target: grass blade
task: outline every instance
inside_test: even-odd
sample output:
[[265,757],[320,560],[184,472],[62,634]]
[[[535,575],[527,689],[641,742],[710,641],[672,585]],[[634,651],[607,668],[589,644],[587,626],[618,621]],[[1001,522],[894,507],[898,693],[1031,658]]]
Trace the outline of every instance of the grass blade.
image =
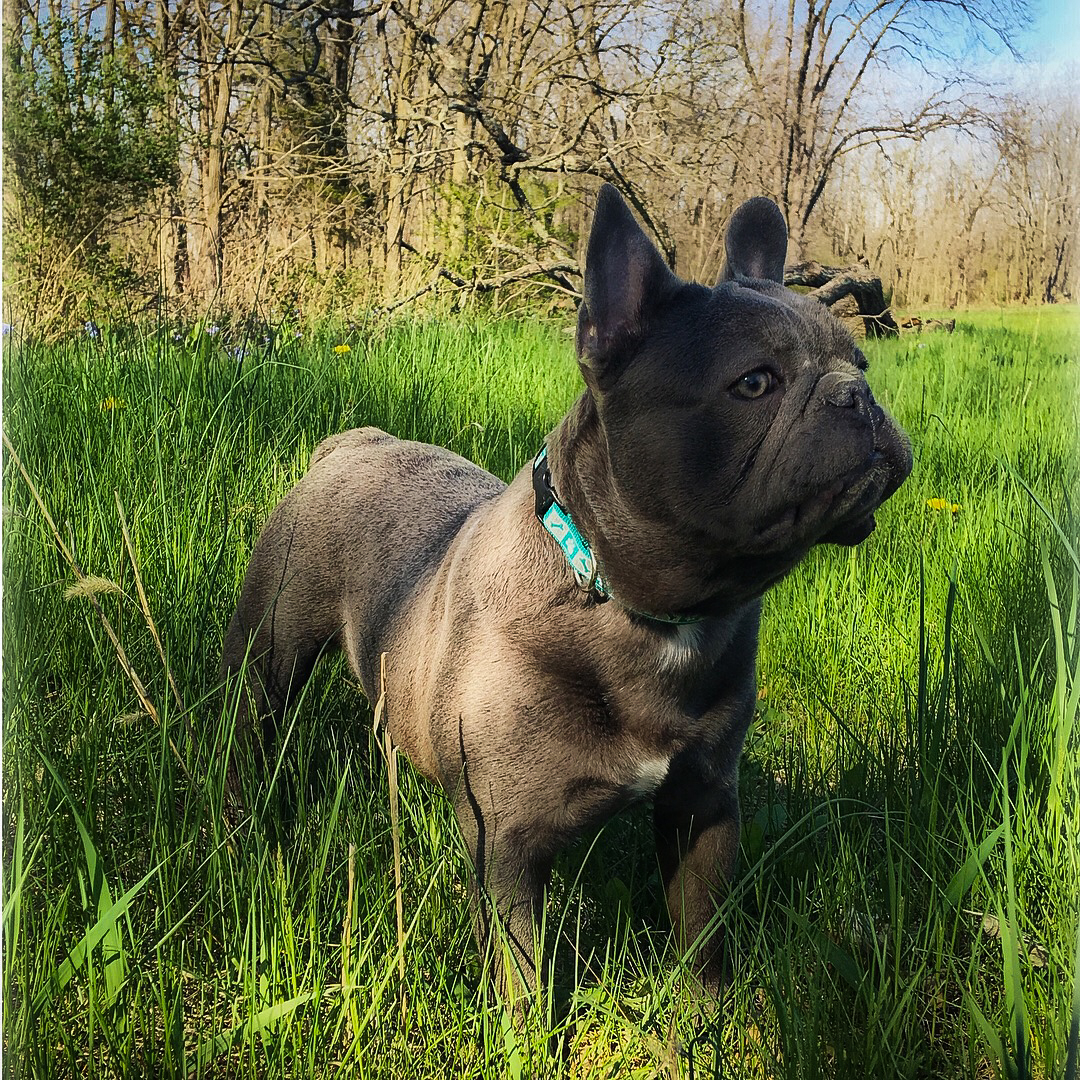
[[272,1028],[278,1021],[290,1016],[314,997],[314,992],[307,992],[291,999],[268,1007],[228,1031],[200,1044],[196,1056],[197,1068],[203,1067],[239,1043]]
[[[121,949],[117,952],[115,943],[120,935],[120,921],[128,912],[133,902],[147,885],[159,872],[163,864],[158,864],[108,908],[100,913],[98,919],[71,950],[50,981],[40,988],[34,999],[34,1010],[40,1010],[52,1000],[63,990],[74,975],[87,961],[96,946],[104,940],[112,944],[113,953],[104,950],[107,980],[109,975],[108,965],[111,958],[119,957],[124,966],[122,978],[126,978],[126,956]],[[111,1003],[124,985],[115,978],[108,984]]]
[[947,885],[945,891],[945,898],[950,907],[957,907],[978,878],[987,859],[1005,831],[1005,826],[1001,825],[989,834],[968,857]]
[[96,907],[97,920],[57,972],[57,979],[60,986],[66,985],[74,971],[86,958],[98,942],[102,943],[103,965],[106,979],[107,1003],[112,1004],[116,999],[127,977],[127,959],[119,919],[142,887],[156,872],[156,868],[114,905],[102,862],[85,823],[69,790],[49,760],[41,753],[41,759],[69,804],[81,839],[91,890],[91,900]]
[[1067,1042],[1067,1053],[1064,1080],[1077,1080],[1080,1063],[1080,913],[1078,913],[1076,933],[1076,940],[1073,967],[1073,980],[1069,1030]]

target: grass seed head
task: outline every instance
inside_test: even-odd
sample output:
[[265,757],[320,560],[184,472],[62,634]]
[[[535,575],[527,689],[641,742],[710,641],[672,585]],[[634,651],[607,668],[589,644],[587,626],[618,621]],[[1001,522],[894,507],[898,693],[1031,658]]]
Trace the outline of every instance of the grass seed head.
[[106,594],[122,594],[122,589],[116,583],[109,579],[99,576],[91,575],[79,579],[65,589],[64,595],[66,599],[87,599],[94,596]]

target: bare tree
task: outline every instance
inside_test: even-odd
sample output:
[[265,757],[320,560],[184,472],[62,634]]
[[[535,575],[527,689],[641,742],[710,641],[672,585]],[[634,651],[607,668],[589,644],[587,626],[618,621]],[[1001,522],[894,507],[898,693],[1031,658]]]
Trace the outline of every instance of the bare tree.
[[[462,302],[482,293],[490,304],[567,303],[576,293],[588,199],[601,178],[619,185],[672,264],[699,280],[717,273],[722,225],[739,199],[762,192],[778,198],[791,226],[790,260],[850,266],[867,261],[895,303],[1066,298],[1075,290],[1076,114],[1061,98],[1024,90],[1003,110],[968,71],[981,43],[1007,50],[1026,15],[1026,0],[703,0],[4,0],[9,81],[34,93],[43,129],[57,130],[48,95],[25,72],[57,69],[62,81],[85,82],[91,62],[144,73],[163,89],[153,105],[154,126],[175,146],[175,168],[156,172],[139,207],[121,188],[130,167],[111,173],[105,163],[70,162],[70,171],[103,170],[92,215],[94,242],[180,303],[248,306],[260,300],[316,311],[377,304],[387,310],[447,288]],[[7,156],[6,212],[12,252],[28,253],[19,273],[44,273],[40,246],[26,229],[29,191],[50,192],[65,161],[14,152]],[[57,250],[78,251],[89,226],[61,200],[52,226]],[[74,20],[83,49],[48,51],[43,27]],[[78,122],[93,124],[94,108],[86,105]],[[48,143],[75,154],[83,143]]]
[[1041,94],[1042,101],[1024,103],[1014,100],[1002,121],[999,143],[1009,207],[1012,212],[1022,277],[1014,293],[1049,303],[1063,298],[1070,267],[1075,259],[1076,239],[1075,211],[1080,202],[1080,109],[1069,94]]
[[191,248],[193,285],[205,300],[214,298],[222,286],[223,242],[226,178],[226,136],[233,105],[233,82],[238,50],[243,34],[240,21],[245,15],[244,0],[230,0],[218,9],[213,8],[209,0],[195,0],[198,95],[199,138],[197,144],[198,179],[202,212]]
[[920,138],[937,129],[968,125],[978,116],[970,97],[978,82],[963,66],[972,42],[1012,47],[1015,34],[1028,18],[1026,0],[870,0],[788,0],[785,8],[739,1],[731,10],[729,30],[723,13],[716,18],[733,39],[746,75],[748,116],[754,128],[760,184],[778,199],[788,219],[793,256],[802,258],[805,232],[840,159],[864,147]]

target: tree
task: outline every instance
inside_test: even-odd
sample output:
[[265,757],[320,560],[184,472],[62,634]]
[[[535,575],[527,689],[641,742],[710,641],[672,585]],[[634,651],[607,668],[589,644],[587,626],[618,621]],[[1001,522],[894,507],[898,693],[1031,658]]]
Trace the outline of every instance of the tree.
[[938,129],[970,125],[981,115],[971,99],[979,81],[963,67],[974,51],[994,44],[1012,50],[1016,33],[1028,20],[1026,0],[851,0],[788,0],[785,8],[739,0],[731,9],[729,27],[723,12],[717,14],[721,34],[733,40],[747,80],[743,105],[752,130],[745,145],[756,148],[753,167],[760,185],[777,198],[788,219],[792,257],[803,258],[805,231],[840,159],[865,147],[900,140],[917,140]]
[[1013,292],[1048,303],[1067,297],[1067,282],[1076,251],[1075,209],[1080,205],[1080,110],[1069,94],[1041,93],[1042,101],[1011,101],[1000,126],[998,145],[1005,176],[1004,185],[1013,219],[1018,257],[1022,278]]
[[[112,232],[123,218],[143,206],[152,194],[172,181],[176,167],[176,147],[171,135],[151,122],[163,102],[157,81],[138,62],[131,47],[105,49],[101,37],[88,34],[79,22],[57,17],[42,26],[33,24],[9,53],[4,80],[5,128],[5,175],[17,210],[10,235],[20,272],[41,284],[61,265],[69,277],[80,267],[114,283],[128,276],[124,259],[111,249]],[[48,308],[52,299],[38,297]]]
[[[40,312],[71,312],[80,297],[115,295],[118,281],[138,282],[145,303],[155,290],[192,311],[213,303],[320,311],[376,305],[385,310],[449,289],[456,303],[571,303],[580,282],[581,240],[598,180],[616,183],[679,272],[706,281],[720,269],[722,228],[737,202],[755,193],[775,196],[790,222],[790,260],[849,265],[866,260],[899,304],[1066,297],[1075,291],[1076,113],[1051,95],[1023,91],[1002,108],[968,71],[982,47],[1008,49],[1027,9],[1024,0],[645,0],[5,0],[6,233],[9,298],[67,294],[38,304]],[[79,278],[54,270],[77,263]]]

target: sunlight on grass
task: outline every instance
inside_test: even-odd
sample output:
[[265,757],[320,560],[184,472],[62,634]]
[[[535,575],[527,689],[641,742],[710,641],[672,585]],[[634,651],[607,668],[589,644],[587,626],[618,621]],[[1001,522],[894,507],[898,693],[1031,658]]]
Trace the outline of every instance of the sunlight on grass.
[[[1077,492],[1077,331],[1075,311],[962,315],[954,333],[867,344],[872,386],[913,437],[917,467],[861,549],[819,549],[765,600],[757,715],[743,760],[744,835],[739,875],[721,914],[735,945],[736,977],[721,1011],[694,992],[668,935],[647,810],[627,814],[561,857],[548,901],[544,946],[556,965],[526,1022],[512,1024],[487,991],[467,906],[468,865],[448,803],[401,761],[394,826],[388,772],[366,702],[339,660],[324,664],[306,690],[271,781],[259,791],[267,822],[229,821],[216,745],[229,743],[234,716],[216,686],[221,638],[259,527],[326,434],[365,424],[449,447],[507,479],[525,465],[580,389],[570,336],[559,326],[460,319],[321,329],[204,327],[109,330],[52,345],[11,341],[4,360],[4,426],[83,576],[76,580],[9,456],[4,477],[4,1065],[26,1075],[501,1077],[711,1075],[730,1077],[1061,1076],[1080,1051],[1071,1017],[1080,998],[1077,892],[1080,870]],[[143,709],[91,600],[101,607],[154,709]],[[402,864],[400,891],[393,878],[395,840]]]

